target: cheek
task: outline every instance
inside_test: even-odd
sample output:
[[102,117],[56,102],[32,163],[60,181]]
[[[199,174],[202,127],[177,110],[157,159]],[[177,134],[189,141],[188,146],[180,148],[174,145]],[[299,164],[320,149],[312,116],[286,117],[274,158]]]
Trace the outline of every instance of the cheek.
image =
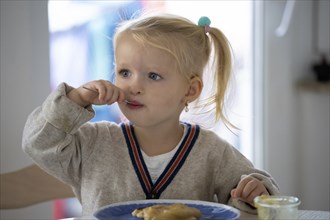
[[158,98],[159,102],[163,103],[164,106],[179,106],[183,104],[184,104],[185,96],[183,91],[177,91],[179,90],[173,91],[167,91],[161,94],[159,94]]
[[121,89],[124,89],[125,87],[123,83],[121,81],[116,79],[114,83],[114,85]]

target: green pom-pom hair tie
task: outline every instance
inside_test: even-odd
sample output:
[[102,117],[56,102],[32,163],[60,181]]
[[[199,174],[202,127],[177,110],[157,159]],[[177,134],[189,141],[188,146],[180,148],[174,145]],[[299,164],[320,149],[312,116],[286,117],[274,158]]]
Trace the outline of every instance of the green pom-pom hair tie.
[[211,29],[210,24],[211,24],[211,20],[207,17],[206,16],[202,16],[199,20],[198,22],[198,26],[204,27],[205,33],[209,33]]

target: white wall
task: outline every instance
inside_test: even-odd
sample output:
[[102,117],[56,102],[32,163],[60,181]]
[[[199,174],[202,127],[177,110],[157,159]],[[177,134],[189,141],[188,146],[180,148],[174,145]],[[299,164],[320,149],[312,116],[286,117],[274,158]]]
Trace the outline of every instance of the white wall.
[[[286,1],[265,1],[265,65],[265,73],[266,83],[265,87],[266,141],[266,169],[278,180],[282,193],[298,196],[302,201],[301,209],[308,209],[329,210],[329,194],[329,122],[329,104],[330,100],[328,91],[317,93],[309,91],[301,91],[296,84],[301,80],[314,78],[310,67],[315,59],[315,46],[313,31],[313,1],[296,1],[290,26],[286,35],[280,38],[275,35],[275,30],[281,21]],[[318,46],[329,53],[329,21],[322,20],[322,41],[327,43]],[[319,6],[329,19],[329,1],[322,1]]]
[[[1,10],[0,14],[1,18],[0,42],[1,54],[1,130],[1,173],[8,172],[24,167],[33,163],[21,150],[21,136],[23,127],[28,114],[38,105],[39,105],[50,91],[49,80],[49,60],[47,6],[47,1],[8,1],[0,0]],[[27,208],[11,211],[0,211],[0,219],[51,219],[52,215],[52,203],[46,203]]]

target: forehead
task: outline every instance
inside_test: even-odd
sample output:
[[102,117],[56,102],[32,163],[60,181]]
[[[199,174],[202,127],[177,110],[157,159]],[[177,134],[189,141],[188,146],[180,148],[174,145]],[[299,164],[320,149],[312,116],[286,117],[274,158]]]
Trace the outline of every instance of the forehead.
[[119,34],[116,39],[115,46],[115,54],[116,62],[120,62],[126,60],[136,60],[140,62],[146,62],[156,64],[160,64],[164,65],[174,67],[175,59],[170,53],[165,50],[152,45],[147,42],[143,42],[134,38],[131,32],[124,32]]

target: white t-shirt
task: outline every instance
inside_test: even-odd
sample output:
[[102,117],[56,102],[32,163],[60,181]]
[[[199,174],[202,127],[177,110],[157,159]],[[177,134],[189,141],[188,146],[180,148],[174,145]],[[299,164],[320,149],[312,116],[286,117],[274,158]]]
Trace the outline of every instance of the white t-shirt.
[[184,133],[180,141],[174,149],[167,153],[166,153],[159,155],[153,156],[149,156],[141,149],[144,161],[146,165],[150,175],[153,183],[155,183],[170,161],[171,160],[178,149],[186,134],[187,130],[185,123],[184,126]]

